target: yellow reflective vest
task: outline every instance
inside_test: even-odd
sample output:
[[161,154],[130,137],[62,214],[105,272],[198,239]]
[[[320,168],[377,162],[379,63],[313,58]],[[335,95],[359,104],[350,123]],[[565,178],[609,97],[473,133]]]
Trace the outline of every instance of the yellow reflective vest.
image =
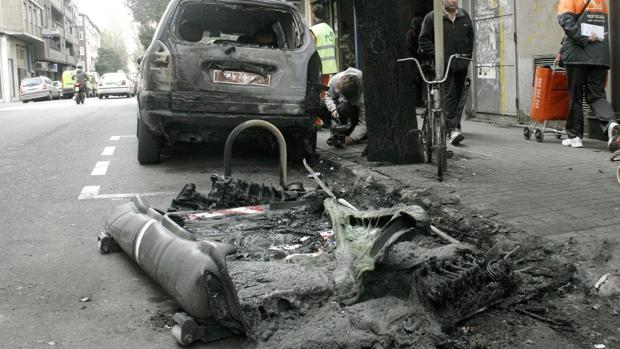
[[338,72],[338,68],[336,58],[336,37],[332,28],[326,23],[320,23],[311,27],[310,29],[314,34],[316,38],[316,47],[322,63],[322,75],[334,74]]

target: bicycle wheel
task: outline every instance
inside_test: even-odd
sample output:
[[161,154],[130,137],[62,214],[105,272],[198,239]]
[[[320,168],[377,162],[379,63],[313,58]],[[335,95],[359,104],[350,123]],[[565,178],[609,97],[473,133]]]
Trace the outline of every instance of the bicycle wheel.
[[433,136],[431,124],[431,115],[428,111],[423,116],[423,123],[421,135],[422,139],[422,147],[424,159],[424,163],[432,163],[432,142]]
[[436,145],[437,143],[437,158],[438,176],[441,181],[444,173],[447,171],[447,157],[446,134],[445,121],[444,117],[443,112],[437,112],[434,119],[435,119]]

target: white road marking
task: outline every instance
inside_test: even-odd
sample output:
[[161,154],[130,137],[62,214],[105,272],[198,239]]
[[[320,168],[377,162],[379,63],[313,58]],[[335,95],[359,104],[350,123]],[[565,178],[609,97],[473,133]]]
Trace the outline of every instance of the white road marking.
[[96,163],[95,167],[91,173],[91,176],[102,176],[106,174],[110,163],[109,161],[101,161]]
[[132,135],[122,135],[120,136],[112,136],[110,139],[110,141],[118,141],[122,138],[132,138],[136,136]]
[[101,155],[102,156],[111,156],[113,155],[115,151],[115,147],[105,147]]
[[164,196],[174,195],[174,193],[168,192],[137,193],[130,193],[108,194],[99,194],[100,186],[85,186],[82,190],[77,200],[86,200],[109,199],[119,199],[132,198],[138,195],[142,197],[155,196]]

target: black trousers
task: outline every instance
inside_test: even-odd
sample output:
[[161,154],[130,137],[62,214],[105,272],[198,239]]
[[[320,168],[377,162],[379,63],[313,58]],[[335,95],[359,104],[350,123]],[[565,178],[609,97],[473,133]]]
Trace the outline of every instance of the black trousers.
[[567,65],[566,67],[570,104],[569,109],[569,113],[566,124],[566,131],[569,138],[573,138],[578,137],[583,138],[584,119],[583,110],[583,88],[585,85],[587,98],[595,114],[601,123],[601,128],[605,131],[610,121],[615,120],[615,114],[610,104],[607,100],[604,85],[605,79],[607,75],[608,68],[600,66],[578,65]]
[[464,90],[465,83],[468,73],[467,69],[462,71],[450,71],[448,78],[444,84],[444,88],[443,92],[444,100],[443,106],[446,119],[447,130],[450,131],[456,129],[461,129],[462,110],[458,110],[458,105]]
[[[345,134],[349,136],[357,124],[359,119],[359,108],[353,105],[348,102],[343,103],[338,103],[336,108],[338,112],[339,118],[339,123],[342,125],[346,124],[350,124],[350,128],[348,130]],[[318,117],[319,116],[325,125],[332,126],[332,116],[324,102],[322,100]]]

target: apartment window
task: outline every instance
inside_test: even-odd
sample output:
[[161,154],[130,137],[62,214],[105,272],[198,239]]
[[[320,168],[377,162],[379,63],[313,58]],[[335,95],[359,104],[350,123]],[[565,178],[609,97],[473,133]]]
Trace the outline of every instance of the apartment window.
[[84,40],[84,37],[83,32],[80,31],[79,34],[79,40]]

